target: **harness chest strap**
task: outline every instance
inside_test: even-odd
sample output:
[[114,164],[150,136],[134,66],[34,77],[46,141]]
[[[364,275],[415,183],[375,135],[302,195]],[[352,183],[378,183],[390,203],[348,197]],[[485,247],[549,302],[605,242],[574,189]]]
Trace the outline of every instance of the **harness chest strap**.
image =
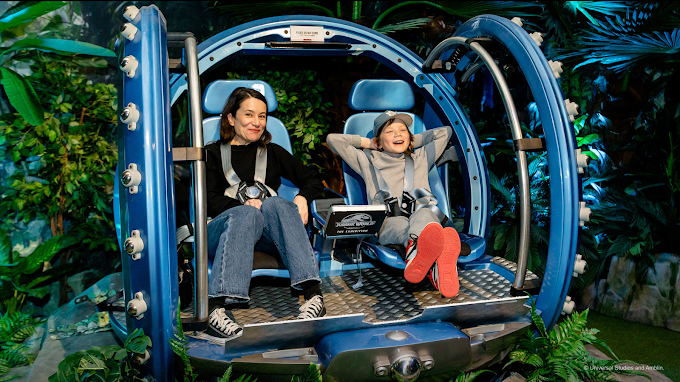
[[[222,168],[226,179],[230,185],[225,191],[224,195],[234,199],[237,198],[236,194],[242,181],[240,179],[234,170],[231,163],[231,143],[220,144],[220,148],[222,163]],[[275,196],[278,194],[275,191],[265,184],[267,161],[267,149],[265,147],[256,154],[256,158],[254,180],[264,185],[271,196]]]

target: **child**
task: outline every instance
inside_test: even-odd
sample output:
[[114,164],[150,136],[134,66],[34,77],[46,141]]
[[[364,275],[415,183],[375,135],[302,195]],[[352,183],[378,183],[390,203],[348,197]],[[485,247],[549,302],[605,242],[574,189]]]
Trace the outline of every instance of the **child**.
[[[327,140],[328,146],[364,179],[369,203],[377,204],[386,203],[390,212],[377,236],[381,245],[398,244],[406,246],[406,265],[404,276],[408,282],[419,283],[428,275],[433,285],[446,297],[453,297],[458,293],[459,285],[456,265],[461,246],[459,236],[453,228],[441,226],[434,198],[421,195],[429,193],[428,171],[443,153],[452,134],[450,126],[426,131],[414,136],[408,128],[413,122],[409,115],[386,110],[375,119],[373,130],[374,136],[373,140],[357,135],[329,134]],[[408,201],[416,199],[410,206]],[[404,193],[412,190],[420,192]]]

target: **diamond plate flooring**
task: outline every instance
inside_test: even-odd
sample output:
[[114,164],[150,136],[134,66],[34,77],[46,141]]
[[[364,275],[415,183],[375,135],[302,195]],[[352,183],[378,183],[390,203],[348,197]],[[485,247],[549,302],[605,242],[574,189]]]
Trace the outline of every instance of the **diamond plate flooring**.
[[[460,292],[452,298],[444,298],[432,286],[427,278],[419,284],[408,284],[401,275],[378,268],[362,270],[363,287],[353,289],[359,278],[359,270],[347,271],[341,276],[323,278],[321,288],[324,294],[324,301],[328,316],[365,313],[364,322],[406,320],[421,314],[425,307],[448,304],[462,304],[493,299],[509,298],[510,282],[491,270],[459,270]],[[252,324],[295,319],[303,302],[302,298],[291,295],[290,288],[266,286],[256,286],[251,289],[249,309],[233,310],[234,315],[239,324]]]

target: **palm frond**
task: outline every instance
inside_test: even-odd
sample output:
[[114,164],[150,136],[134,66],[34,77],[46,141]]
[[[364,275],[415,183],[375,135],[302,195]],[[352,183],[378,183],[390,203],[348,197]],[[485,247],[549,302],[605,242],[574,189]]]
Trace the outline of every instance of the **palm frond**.
[[[643,64],[647,65],[651,62],[667,62],[677,58],[676,54],[680,53],[680,28],[669,32],[654,31],[653,33],[645,33],[638,35],[629,35],[604,25],[598,26],[593,25],[594,31],[586,31],[583,43],[583,48],[576,52],[563,55],[562,58],[581,57],[586,60],[574,66],[574,70],[582,66],[594,63],[600,63],[619,73]],[[617,25],[608,17],[609,26]]]
[[563,6],[568,10],[575,14],[578,12],[582,14],[592,23],[599,26],[598,21],[587,11],[594,11],[605,15],[612,16],[616,15],[617,12],[626,11],[628,10],[628,6],[625,2],[611,1],[566,1]]

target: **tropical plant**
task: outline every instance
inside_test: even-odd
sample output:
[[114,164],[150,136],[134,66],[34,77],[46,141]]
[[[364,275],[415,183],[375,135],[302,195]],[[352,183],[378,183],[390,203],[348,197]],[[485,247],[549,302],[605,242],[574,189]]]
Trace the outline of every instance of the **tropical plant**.
[[[18,113],[0,115],[0,160],[12,163],[15,171],[0,183],[0,228],[10,231],[18,220],[25,222],[38,219],[48,222],[55,237],[69,233],[73,236],[82,238],[80,249],[76,254],[101,250],[113,253],[118,249],[113,232],[113,216],[111,204],[113,187],[114,167],[117,160],[117,151],[111,143],[116,125],[116,99],[114,85],[94,84],[81,74],[77,66],[69,65],[42,54],[33,54],[34,63],[31,67],[33,74],[27,78],[41,95],[40,101],[44,110],[44,122],[34,127]],[[66,250],[60,257],[60,266],[67,266],[72,253]],[[63,278],[60,303],[66,302],[67,286]]]
[[36,318],[31,315],[19,312],[0,314],[0,376],[10,371],[9,368],[32,363],[35,356],[27,351],[30,349],[23,343],[29,338],[36,333],[36,328],[42,321]]
[[88,65],[101,66],[103,62],[91,59],[91,57],[115,57],[115,53],[108,49],[84,42],[52,38],[45,38],[45,34],[61,27],[60,18],[48,23],[42,30],[37,32],[26,33],[27,24],[33,23],[37,19],[68,4],[60,1],[50,1],[40,2],[22,1],[5,12],[0,18],[0,31],[3,35],[3,39],[10,37],[17,39],[9,46],[0,48],[0,81],[11,104],[28,124],[35,126],[43,125],[45,118],[41,103],[41,99],[36,92],[30,82],[13,68],[19,62],[28,63],[34,56],[26,53],[40,52],[46,56],[50,57],[86,55],[88,59],[78,61],[82,65]]
[[43,270],[45,262],[49,262],[59,253],[73,246],[78,242],[78,238],[70,235],[63,235],[51,238],[38,246],[30,255],[22,257],[12,249],[11,243],[7,234],[4,230],[0,229],[0,312],[10,318],[19,313],[27,297],[43,298],[48,292],[47,285],[59,278],[61,274]]
[[136,367],[140,359],[144,359],[148,348],[152,345],[149,337],[145,335],[143,329],[135,329],[127,338],[122,348],[116,345],[102,347],[98,346],[71,354],[59,363],[57,372],[49,377],[47,381],[54,382],[88,381],[125,382],[146,381],[141,377],[141,373]]
[[[645,374],[639,371],[615,367],[623,363],[636,363],[626,360],[619,360],[607,345],[595,337],[599,330],[586,328],[588,309],[580,313],[575,312],[568,316],[548,332],[542,319],[535,309],[535,304],[532,297],[531,302],[532,306],[531,311],[532,326],[528,329],[525,336],[521,338],[509,356],[509,362],[503,367],[519,366],[518,370],[524,375],[529,382],[540,381],[618,381],[613,377],[613,373],[641,375],[650,378]],[[596,344],[604,348],[613,356],[615,360],[599,360],[590,355],[584,346],[587,344]]]

